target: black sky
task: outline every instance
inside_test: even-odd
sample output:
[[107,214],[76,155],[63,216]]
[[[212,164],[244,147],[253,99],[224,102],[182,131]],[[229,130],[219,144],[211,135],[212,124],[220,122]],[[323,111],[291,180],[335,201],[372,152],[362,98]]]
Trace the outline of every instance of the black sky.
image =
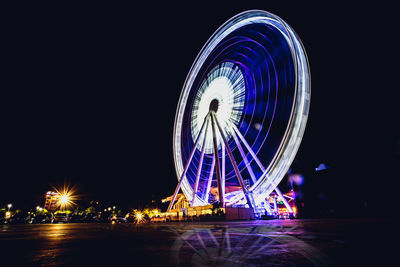
[[125,205],[136,205],[138,200],[152,195],[163,197],[172,193],[177,183],[172,157],[172,136],[175,112],[183,82],[196,55],[211,34],[224,22],[235,14],[248,9],[263,9],[278,15],[294,28],[302,40],[309,57],[312,79],[312,97],[310,115],[304,139],[296,160],[304,168],[313,168],[324,160],[342,171],[336,181],[361,192],[357,197],[373,194],[377,181],[389,187],[396,179],[394,168],[398,162],[399,138],[394,126],[398,121],[393,92],[399,87],[394,84],[396,55],[392,9],[384,5],[349,5],[338,3],[296,4],[262,1],[253,4],[208,4],[204,3],[175,5],[150,3],[138,6],[92,6],[22,7],[4,11],[1,58],[1,121],[0,204],[11,202],[19,203],[36,201],[53,185],[62,185],[65,180],[78,186],[87,199],[114,200]]

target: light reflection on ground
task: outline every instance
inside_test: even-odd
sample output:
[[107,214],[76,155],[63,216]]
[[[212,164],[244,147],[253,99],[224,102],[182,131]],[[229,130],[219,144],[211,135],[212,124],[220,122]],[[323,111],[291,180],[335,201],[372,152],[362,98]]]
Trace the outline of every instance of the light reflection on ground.
[[296,237],[306,234],[300,224],[271,223],[270,225],[256,225],[249,227],[240,227],[240,225],[224,225],[216,228],[213,224],[208,227],[202,226],[182,228],[177,231],[173,226],[169,230],[175,233],[177,238],[172,248],[174,263],[178,265],[183,264],[210,266],[209,265],[227,266],[238,265],[254,265],[279,263],[280,264],[296,264],[296,261],[300,260],[304,263],[317,266],[328,266],[330,263],[329,258],[316,248]]
[[48,238],[55,241],[59,241],[67,237],[67,226],[64,224],[55,224],[50,227],[49,227],[48,231],[46,231],[43,233],[41,234]]
[[371,220],[275,220],[267,221],[216,222],[210,223],[167,223],[140,225],[130,224],[71,224],[19,225],[0,225],[0,248],[1,266],[7,266],[4,261],[9,260],[9,266],[163,266],[269,266],[284,265],[307,266],[350,265],[375,264],[381,266],[391,262],[390,255],[396,255],[393,251],[396,247],[391,245],[393,229],[397,229],[393,221]]

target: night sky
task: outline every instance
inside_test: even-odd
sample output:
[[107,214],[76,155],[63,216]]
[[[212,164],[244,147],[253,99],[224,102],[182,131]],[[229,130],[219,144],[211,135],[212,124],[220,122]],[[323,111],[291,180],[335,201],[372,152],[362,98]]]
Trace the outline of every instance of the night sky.
[[172,137],[175,113],[182,86],[192,63],[209,36],[224,22],[237,13],[250,9],[263,9],[278,15],[294,28],[302,40],[309,58],[312,80],[312,94],[310,114],[305,136],[296,159],[297,170],[307,173],[323,161],[336,170],[337,195],[353,193],[349,198],[373,201],[377,192],[390,192],[398,176],[395,171],[399,161],[399,135],[394,126],[399,121],[393,92],[399,89],[394,82],[396,75],[394,65],[397,48],[394,39],[394,17],[389,6],[350,6],[343,4],[278,4],[261,0],[259,4],[228,5],[203,3],[175,5],[150,3],[146,6],[88,6],[26,7],[2,11],[6,14],[1,39],[1,88],[0,205],[11,202],[21,205],[35,206],[40,203],[42,195],[53,186],[59,186],[66,182],[77,186],[84,201],[93,199],[136,207],[138,200],[165,197],[172,194],[177,182],[172,155]]

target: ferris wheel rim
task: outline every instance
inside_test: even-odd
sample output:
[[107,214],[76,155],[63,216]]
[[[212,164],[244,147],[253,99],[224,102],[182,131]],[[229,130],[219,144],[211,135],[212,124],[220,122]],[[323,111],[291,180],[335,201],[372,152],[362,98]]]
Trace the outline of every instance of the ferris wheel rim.
[[[311,91],[309,66],[306,53],[300,39],[291,27],[279,17],[271,13],[261,10],[250,10],[238,14],[228,20],[215,31],[203,46],[194,61],[185,80],[182,91],[179,98],[174,124],[173,143],[174,161],[175,169],[178,179],[183,172],[183,163],[180,148],[181,142],[180,138],[183,116],[192,85],[202,65],[212,51],[221,40],[230,33],[248,23],[253,23],[256,17],[261,21],[273,23],[271,21],[282,27],[278,30],[285,33],[285,38],[291,48],[290,50],[293,55],[293,59],[296,70],[296,81],[295,96],[293,102],[289,121],[286,128],[284,137],[278,149],[279,153],[275,153],[274,157],[263,173],[256,182],[249,190],[256,192],[256,201],[260,201],[258,196],[267,192],[272,192],[282,178],[282,173],[286,173],[289,167],[287,163],[292,161],[300,145],[300,142],[304,132],[309,109],[309,102]],[[197,203],[206,204],[204,200],[194,194],[192,187],[184,175],[182,186],[182,190],[189,201],[194,195]],[[276,168],[276,179],[272,181],[267,181],[270,179],[269,170]],[[299,70],[303,74],[299,79]],[[290,150],[290,153],[283,152]]]

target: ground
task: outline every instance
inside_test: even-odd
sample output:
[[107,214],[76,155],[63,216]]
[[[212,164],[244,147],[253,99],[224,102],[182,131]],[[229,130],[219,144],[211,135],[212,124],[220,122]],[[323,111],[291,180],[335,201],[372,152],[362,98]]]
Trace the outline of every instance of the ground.
[[160,266],[195,265],[246,266],[315,266],[345,266],[367,264],[393,264],[393,251],[396,247],[392,245],[392,241],[397,241],[393,235],[396,231],[394,222],[389,220],[283,220],[198,223],[162,223],[141,225],[129,224],[56,224],[30,225],[0,225],[0,258],[2,263],[7,262],[12,266]]

